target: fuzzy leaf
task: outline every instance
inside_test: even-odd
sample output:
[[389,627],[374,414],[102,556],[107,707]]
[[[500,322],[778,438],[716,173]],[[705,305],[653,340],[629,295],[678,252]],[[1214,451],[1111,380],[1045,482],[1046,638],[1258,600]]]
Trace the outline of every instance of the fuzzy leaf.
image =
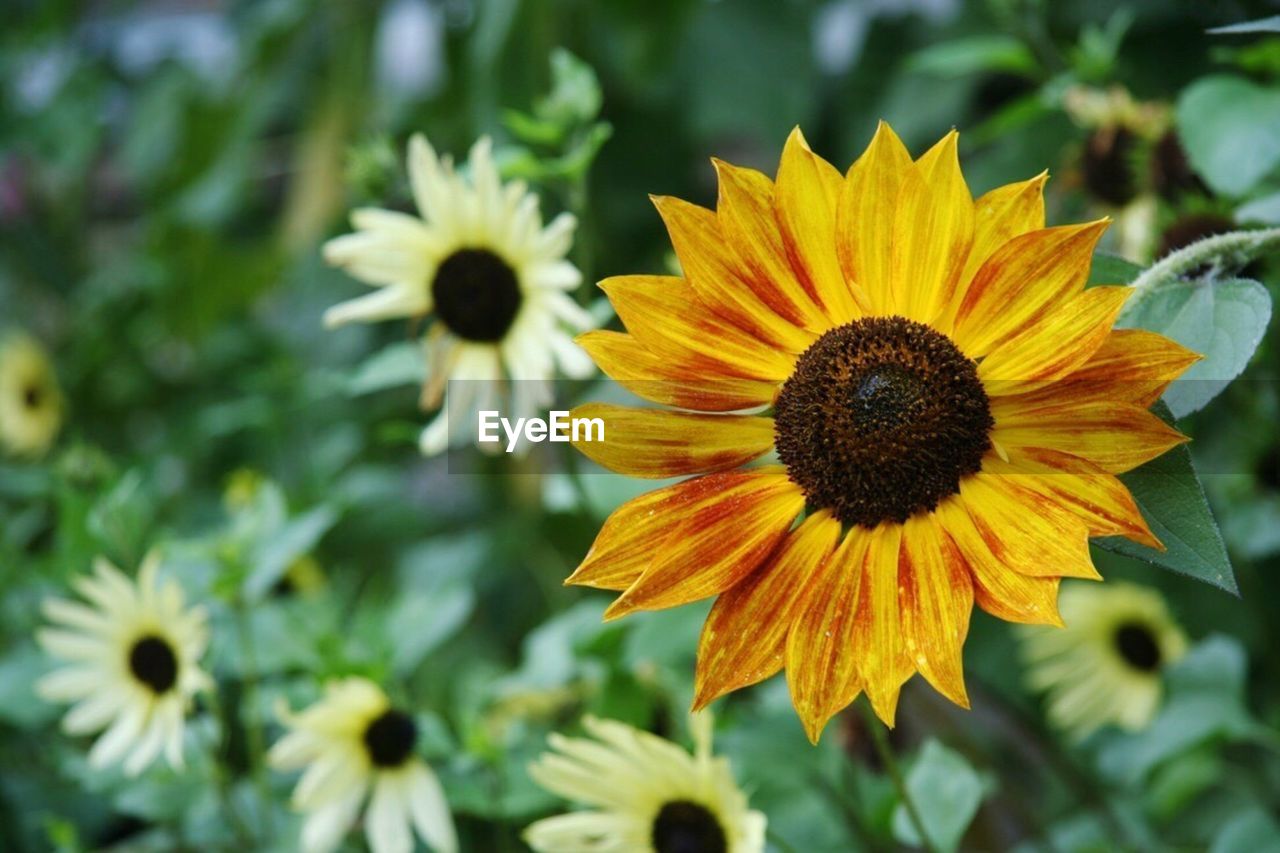
[[1228,196],[1243,196],[1280,163],[1280,90],[1264,88],[1242,78],[1226,75],[1213,75],[1199,80],[1182,92],[1177,107],[1178,132],[1193,167],[1215,191]]

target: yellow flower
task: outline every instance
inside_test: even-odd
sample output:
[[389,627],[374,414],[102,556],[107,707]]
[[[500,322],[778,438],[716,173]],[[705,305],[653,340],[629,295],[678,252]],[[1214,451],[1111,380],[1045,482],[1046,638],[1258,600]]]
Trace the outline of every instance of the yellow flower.
[[364,820],[365,833],[373,853],[411,853],[414,832],[438,853],[455,853],[458,847],[454,826],[444,794],[434,774],[416,753],[417,729],[411,715],[392,706],[380,687],[365,678],[351,677],[328,684],[323,698],[295,715],[282,708],[281,716],[290,731],[271,748],[267,760],[278,770],[305,769],[293,793],[293,808],[308,813],[301,835],[301,848],[308,853],[324,853],[340,846],[368,795],[369,803]]
[[1053,724],[1081,738],[1110,723],[1127,730],[1138,730],[1148,725],[1158,709],[1162,693],[1161,673],[1165,667],[1181,658],[1187,647],[1186,637],[1170,615],[1163,599],[1154,591],[1128,583],[1115,583],[1102,587],[1071,583],[1061,591],[1059,606],[1066,629],[1052,630],[1029,626],[1022,628],[1022,655],[1027,667],[1027,682],[1034,690],[1047,692],[1047,715]]
[[14,331],[0,338],[0,448],[22,457],[40,457],[47,452],[59,432],[63,417],[63,398],[52,367],[43,348],[28,334]]
[[530,766],[530,774],[540,786],[567,799],[597,807],[591,811],[574,812],[538,821],[525,829],[524,840],[538,853],[595,853],[599,851],[626,851],[632,853],[675,853],[679,851],[703,851],[707,853],[764,853],[766,818],[761,812],[749,810],[746,797],[736,784],[727,761],[711,754],[712,720],[708,712],[693,716],[694,754],[666,740],[618,722],[587,717],[582,722],[593,740],[551,735],[552,750]]
[[[787,141],[776,183],[760,173],[716,161],[721,190],[715,212],[672,198],[656,198],[685,276],[625,276],[601,283],[629,332],[595,331],[578,338],[604,371],[641,397],[694,413],[588,404],[572,414],[605,419],[605,442],[576,443],[581,451],[615,472],[650,478],[698,475],[625,503],[610,516],[570,583],[622,591],[605,618],[717,596],[699,644],[695,707],[786,669],[794,704],[812,740],[830,717],[864,691],[881,718],[892,724],[901,685],[916,672],[955,703],[967,706],[961,654],[973,604],[1011,621],[1055,624],[1059,577],[1098,578],[1087,549],[1089,536],[1121,535],[1159,546],[1117,475],[1186,440],[1147,409],[1197,356],[1153,332],[1111,329],[1129,288],[1085,286],[1092,252],[1106,222],[1045,228],[1041,176],[972,199],[959,167],[954,131],[915,161],[889,127],[882,123],[868,149],[844,177],[810,150],[797,129]],[[741,467],[775,449],[780,463]]]
[[[427,408],[442,404],[447,380],[469,380],[456,383],[454,409],[465,412],[494,390],[500,379],[522,380],[512,389],[517,416],[529,415],[548,401],[554,366],[573,377],[590,375],[592,364],[568,334],[592,327],[592,319],[567,293],[578,286],[582,275],[566,258],[577,221],[565,212],[543,228],[538,197],[518,181],[503,185],[492,159],[490,139],[482,137],[470,151],[467,179],[455,172],[449,158],[440,159],[422,135],[412,138],[407,162],[419,217],[389,210],[361,209],[351,213],[356,232],[330,240],[324,250],[326,260],[378,289],[369,295],[334,306],[324,316],[329,327],[352,322],[433,315],[436,321],[428,334],[428,377],[422,399]],[[449,445],[447,406],[421,434],[423,453],[439,453]]]
[[123,760],[124,772],[134,776],[150,765],[162,751],[171,767],[182,768],[184,719],[195,692],[212,687],[211,678],[197,665],[209,642],[204,608],[185,608],[181,589],[175,582],[158,583],[159,558],[154,552],[144,560],[135,585],[103,557],[94,562],[94,576],[78,578],[73,585],[93,606],[56,598],[44,601],[44,616],[57,626],[39,630],[36,641],[50,654],[71,662],[37,681],[36,692],[48,701],[75,703],[62,722],[70,734],[88,734],[106,729],[90,749],[89,763],[97,768]]

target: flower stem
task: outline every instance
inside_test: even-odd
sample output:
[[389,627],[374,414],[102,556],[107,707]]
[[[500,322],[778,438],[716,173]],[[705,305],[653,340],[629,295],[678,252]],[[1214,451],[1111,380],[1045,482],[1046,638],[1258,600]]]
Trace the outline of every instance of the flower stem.
[[926,831],[924,822],[907,786],[906,781],[888,738],[887,728],[875,715],[868,705],[864,703],[860,707],[877,753],[897,792],[900,800],[921,841],[921,846],[931,853],[938,853],[938,849]]
[[1131,313],[1150,293],[1159,284],[1183,275],[1202,266],[1209,266],[1214,272],[1226,265],[1230,268],[1240,268],[1255,258],[1280,248],[1280,228],[1236,231],[1204,238],[1169,254],[1143,272],[1131,283],[1134,293],[1125,306],[1121,316]]

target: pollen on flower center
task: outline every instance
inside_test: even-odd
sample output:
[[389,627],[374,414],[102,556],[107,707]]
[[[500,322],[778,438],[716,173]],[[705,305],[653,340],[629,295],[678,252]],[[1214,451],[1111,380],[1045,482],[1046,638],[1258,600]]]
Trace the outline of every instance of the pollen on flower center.
[[364,732],[363,739],[371,761],[376,767],[393,768],[402,765],[412,752],[417,736],[416,726],[411,717],[403,712],[393,709],[388,709],[370,723]]
[[664,804],[654,819],[652,830],[652,845],[656,853],[725,853],[728,849],[727,841],[723,828],[714,814],[704,806],[688,800],[675,800]]
[[451,332],[463,339],[480,342],[495,342],[504,339],[523,301],[516,273],[508,263],[492,251],[478,248],[456,250],[439,264],[432,282],[432,294],[436,313]]
[[990,447],[989,432],[994,422],[976,367],[947,337],[923,324],[895,316],[866,318],[828,331],[804,352],[775,402],[775,445],[791,479],[803,489],[810,506],[829,509],[842,522],[870,528],[884,521],[902,522],[915,513],[934,509],[940,500],[959,491],[960,479],[981,469],[981,459]]
[[1135,622],[1121,624],[1115,631],[1114,642],[1116,649],[1125,662],[1135,669],[1145,672],[1154,672],[1160,667],[1162,655],[1158,644],[1149,627]]
[[169,642],[159,636],[149,635],[136,640],[129,652],[129,669],[135,677],[157,694],[163,694],[173,687],[177,678],[177,659],[173,649]]

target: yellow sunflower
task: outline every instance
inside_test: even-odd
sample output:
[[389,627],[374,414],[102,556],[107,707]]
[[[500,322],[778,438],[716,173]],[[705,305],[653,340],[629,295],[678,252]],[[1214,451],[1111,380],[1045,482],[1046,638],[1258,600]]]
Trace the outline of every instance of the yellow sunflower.
[[[880,718],[892,725],[900,686],[917,671],[947,698],[967,707],[961,652],[973,603],[1008,621],[1059,624],[1056,597],[1060,577],[1098,578],[1087,548],[1089,536],[1119,535],[1160,547],[1117,475],[1186,440],[1147,409],[1198,356],[1155,333],[1111,328],[1130,289],[1085,286],[1092,253],[1107,221],[1045,228],[1042,175],[972,198],[960,170],[954,131],[916,160],[884,123],[845,177],[810,150],[797,129],[786,142],[776,182],[758,172],[715,161],[721,187],[715,212],[672,198],[656,198],[685,276],[620,276],[601,283],[629,332],[589,331],[578,339],[605,372],[643,398],[690,412],[589,404],[573,414],[605,418],[607,440],[577,447],[613,471],[640,477],[697,476],[633,499],[613,512],[569,583],[622,591],[605,618],[717,596],[699,644],[695,707],[785,669],[796,709],[814,741],[829,718],[865,691]],[[778,461],[742,468],[773,450]]]

